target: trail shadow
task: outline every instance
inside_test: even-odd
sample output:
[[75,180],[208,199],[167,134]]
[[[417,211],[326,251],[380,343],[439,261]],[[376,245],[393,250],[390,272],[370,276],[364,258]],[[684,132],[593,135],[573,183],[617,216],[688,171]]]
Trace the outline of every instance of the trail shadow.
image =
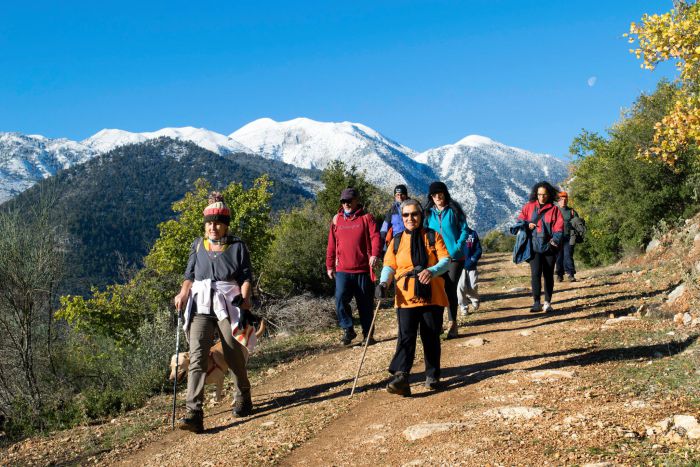
[[478,264],[479,266],[488,265],[504,262],[506,260],[508,260],[508,258],[501,258],[495,257],[497,258],[491,258],[483,259],[479,260]]
[[532,295],[531,294],[528,287],[528,292],[510,292],[486,293],[480,295],[482,302],[490,301],[494,301],[508,299],[528,297]]
[[[590,350],[590,348],[576,348],[547,353],[508,357],[484,362],[452,367],[443,368],[441,372],[442,376],[443,391],[456,389],[471,384],[481,381],[485,379],[514,371],[513,369],[503,367],[539,359],[565,356],[573,354],[579,354]],[[418,394],[414,397],[430,395],[432,393],[425,393],[423,394]]]
[[[589,300],[603,297],[616,296],[613,298],[596,302],[592,305],[598,306],[602,306],[611,304],[617,301],[621,301],[655,296],[666,291],[666,289],[657,289],[647,292],[641,292],[634,294],[625,294],[626,291],[588,294],[577,294],[571,297],[558,299],[557,294],[565,292],[574,292],[578,290],[586,288],[601,287],[605,285],[597,286],[593,285],[560,290],[555,287],[552,303],[556,308],[559,304],[580,300]],[[530,297],[531,293],[520,293],[516,294],[493,294],[494,299],[488,299],[488,301],[495,301],[506,298],[519,298]],[[497,312],[523,309],[526,307],[502,307],[489,309],[492,312]],[[487,302],[487,298],[482,298],[482,302]]]
[[[527,291],[519,292],[507,292],[509,291],[499,292],[485,293],[481,296],[483,302],[490,301],[494,301],[519,298],[531,297],[531,292],[528,282],[527,286],[522,286],[528,289]],[[566,292],[573,292],[593,288],[608,287],[612,285],[616,285],[619,283],[613,282],[614,283],[595,284],[591,284],[574,287],[562,287],[555,284],[554,293],[556,298],[556,294]],[[597,295],[577,295],[576,297],[565,299],[561,301],[574,300],[584,298],[594,297]],[[490,310],[493,311],[506,311],[518,308],[507,307]]]
[[[519,331],[532,329],[547,325],[551,325],[581,320],[587,320],[605,318],[611,313],[618,317],[627,315],[633,312],[627,307],[621,307],[621,308],[593,313],[583,316],[554,319],[559,313],[555,312],[550,315],[532,314],[531,316],[534,323],[526,326],[492,329],[481,331],[469,332],[464,334],[460,333],[458,338],[465,338],[502,332]],[[468,321],[461,329],[467,328],[472,324]]]
[[[636,360],[640,358],[656,359],[675,355],[685,350],[697,340],[698,335],[693,335],[682,341],[675,341],[650,345],[591,350],[591,348],[572,349],[549,353],[499,359],[480,363],[446,368],[442,369],[443,383],[443,390],[452,390],[490,378],[515,371],[515,369],[501,367],[512,365],[533,360],[571,355],[565,359],[557,360],[526,368],[525,371],[535,371],[551,369],[559,369],[567,367],[581,367],[596,364],[617,361]],[[426,397],[432,393],[421,393],[413,397]]]
[[[631,360],[642,358],[656,359],[675,355],[685,350],[697,340],[698,334],[690,336],[682,341],[674,341],[649,345],[640,345],[629,347],[623,347],[608,349],[601,349],[589,352],[582,355],[573,356],[563,360],[559,360],[528,368],[527,371],[550,369],[555,369],[572,366],[583,366],[614,361]],[[659,353],[663,356],[659,358]]]
[[[217,433],[239,425],[271,414],[276,413],[292,408],[308,404],[321,402],[349,396],[351,389],[349,386],[339,391],[330,393],[329,391],[352,382],[354,378],[348,378],[322,384],[300,388],[296,388],[285,392],[285,394],[278,397],[273,396],[269,399],[254,406],[253,414],[248,417],[236,420],[230,423],[206,430],[205,433]],[[358,385],[355,391],[357,393],[379,388],[386,382],[382,381],[377,383]],[[216,416],[226,412],[220,412],[209,416]],[[267,397],[273,393],[268,393]]]
[[[498,272],[502,269],[496,268],[479,268],[478,270],[480,274],[484,274],[494,272]],[[481,266],[481,263],[479,263],[479,266]]]
[[634,299],[649,298],[666,292],[666,288],[661,288],[659,289],[655,289],[651,291],[642,291],[635,293],[625,293],[628,291],[613,292],[594,294],[573,296],[568,298],[564,298],[559,300],[553,299],[553,304],[557,304],[570,302],[578,300],[589,300],[599,298],[610,297],[595,302],[595,306],[602,306],[611,304],[620,301],[625,301]]

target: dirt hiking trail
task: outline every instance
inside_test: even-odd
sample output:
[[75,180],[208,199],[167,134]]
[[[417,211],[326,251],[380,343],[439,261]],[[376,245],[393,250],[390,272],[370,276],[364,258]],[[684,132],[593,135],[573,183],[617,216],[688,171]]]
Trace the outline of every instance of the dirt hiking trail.
[[695,441],[686,439],[680,444],[667,443],[648,438],[648,427],[676,413],[692,413],[696,406],[681,398],[642,396],[619,375],[686,350],[696,339],[692,336],[665,337],[664,343],[632,344],[625,339],[660,325],[633,318],[606,322],[610,315],[625,316],[645,299],[663,292],[648,284],[627,280],[630,273],[612,267],[581,272],[578,282],[555,283],[554,313],[530,313],[529,267],[511,263],[509,254],[486,254],[480,264],[481,309],[460,324],[459,338],[442,342],[442,390],[435,392],[425,389],[420,339],[411,379],[413,397],[404,398],[386,393],[387,368],[395,347],[396,329],[394,309],[381,309],[376,336],[379,342],[369,348],[355,397],[348,398],[361,353],[361,347],[336,348],[268,370],[253,386],[254,414],[242,420],[231,417],[228,396],[222,404],[206,410],[204,435],[161,429],[150,442],[106,453],[91,460],[97,463],[131,466],[194,465],[586,465],[638,465],[652,459],[677,459],[684,464],[698,456]]

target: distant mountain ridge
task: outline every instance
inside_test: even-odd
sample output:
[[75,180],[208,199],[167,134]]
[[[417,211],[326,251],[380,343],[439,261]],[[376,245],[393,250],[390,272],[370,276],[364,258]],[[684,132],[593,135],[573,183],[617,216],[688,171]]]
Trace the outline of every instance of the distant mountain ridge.
[[[56,174],[59,170],[83,163],[99,155],[124,145],[142,143],[164,136],[183,141],[188,141],[222,156],[235,157],[240,154],[256,154],[267,159],[283,162],[302,168],[323,169],[330,161],[338,159],[363,171],[370,181],[390,191],[396,184],[406,183],[413,195],[426,193],[430,182],[440,179],[446,183],[453,197],[463,205],[470,224],[482,231],[505,225],[526,199],[531,185],[545,179],[558,184],[568,176],[568,164],[553,157],[507,146],[484,136],[470,135],[457,142],[419,153],[362,124],[349,122],[331,123],[299,118],[283,122],[262,118],[249,123],[227,136],[200,127],[166,128],[154,132],[136,133],[114,129],[105,129],[80,142],[11,133],[0,133],[0,203],[22,192],[39,180]],[[313,187],[313,180],[307,180],[307,187]]]
[[541,180],[548,180],[554,183],[559,183],[568,177],[568,168],[566,164],[548,155],[534,153],[502,144],[483,136],[471,135],[455,143],[426,151],[416,156],[417,161],[435,168],[440,180],[446,183],[452,196],[462,204],[469,224],[478,228],[500,228],[513,221],[513,215],[527,200],[532,185]]
[[277,210],[287,209],[313,197],[307,186],[307,181],[318,181],[319,173],[247,154],[221,156],[192,143],[163,137],[137,144],[125,145],[59,172],[54,176],[44,180],[5,203],[2,208],[36,205],[42,193],[49,193],[58,200],[51,210],[56,222],[68,230],[70,247],[66,264],[66,283],[64,292],[86,294],[92,285],[100,287],[120,280],[118,264],[139,265],[158,235],[157,224],[173,217],[172,203],[182,198],[186,192],[192,190],[197,179],[204,178],[216,188],[222,188],[235,181],[248,189],[259,176],[267,173],[272,183],[272,207]]
[[277,122],[267,117],[252,122],[229,135],[262,156],[268,158],[285,162],[299,167],[324,169],[330,161],[338,159],[349,165],[355,165],[366,173],[369,180],[378,185],[391,190],[396,184],[406,184],[415,190],[423,190],[437,176],[429,167],[416,163],[413,158],[415,152],[411,149],[385,137],[378,132],[362,124],[347,122],[335,123],[314,121],[306,118],[299,118],[284,122]]

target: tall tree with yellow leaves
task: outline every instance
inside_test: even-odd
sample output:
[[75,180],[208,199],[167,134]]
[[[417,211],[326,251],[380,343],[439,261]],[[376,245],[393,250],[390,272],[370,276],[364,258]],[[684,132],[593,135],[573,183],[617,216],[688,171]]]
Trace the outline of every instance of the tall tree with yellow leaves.
[[640,148],[640,153],[648,158],[658,158],[672,166],[676,166],[680,154],[690,146],[700,147],[700,4],[695,1],[675,1],[675,8],[664,14],[644,15],[640,24],[632,23],[628,35],[630,43],[637,43],[637,48],[629,50],[642,60],[641,68],[652,70],[661,62],[674,61],[679,73],[680,86],[672,109],[656,124],[652,144],[648,147]]

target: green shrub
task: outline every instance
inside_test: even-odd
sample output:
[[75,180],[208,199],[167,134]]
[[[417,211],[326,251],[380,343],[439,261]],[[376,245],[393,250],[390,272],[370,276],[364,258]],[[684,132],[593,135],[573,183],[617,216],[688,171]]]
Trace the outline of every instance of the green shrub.
[[655,122],[672,106],[677,87],[662,81],[653,94],[640,96],[631,109],[609,130],[607,138],[584,130],[572,143],[571,152],[577,156],[569,186],[570,204],[586,221],[588,230],[586,241],[577,246],[576,256],[589,265],[600,265],[616,261],[625,254],[639,252],[652,237],[655,226],[663,221],[673,221],[698,209],[697,181],[700,170],[697,161],[698,148],[691,147],[681,154],[674,169],[660,161],[649,161],[638,158],[638,148],[652,143]]
[[498,230],[492,230],[487,233],[485,237],[481,239],[482,249],[486,252],[512,252],[515,244],[515,236],[506,233]]
[[326,275],[325,257],[330,219],[323,215],[313,203],[308,203],[303,207],[282,215],[273,230],[273,240],[261,280],[261,286],[264,290],[279,296],[297,295],[307,291],[315,295],[332,294],[334,284]]

